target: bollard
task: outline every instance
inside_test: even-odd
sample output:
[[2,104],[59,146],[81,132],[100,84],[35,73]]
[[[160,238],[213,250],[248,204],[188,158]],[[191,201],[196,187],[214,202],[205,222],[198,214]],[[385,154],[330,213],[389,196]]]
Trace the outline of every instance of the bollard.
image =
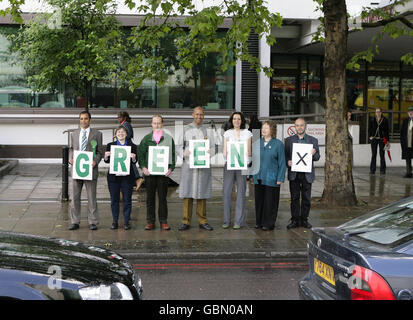
[[68,189],[69,177],[69,147],[67,146],[63,146],[62,151],[62,196],[61,200],[62,202],[69,201]]

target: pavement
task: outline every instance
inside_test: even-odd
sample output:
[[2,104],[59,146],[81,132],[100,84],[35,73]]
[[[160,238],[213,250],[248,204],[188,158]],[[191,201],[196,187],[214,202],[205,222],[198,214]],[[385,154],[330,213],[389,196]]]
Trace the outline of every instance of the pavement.
[[[0,230],[26,233],[83,242],[115,250],[126,257],[145,260],[172,259],[210,259],[305,258],[310,230],[302,228],[286,230],[290,217],[290,199],[288,182],[281,186],[279,209],[275,229],[271,231],[255,230],[254,190],[252,184],[248,183],[246,206],[246,226],[239,230],[222,229],[223,217],[222,191],[223,177],[223,168],[213,168],[213,197],[207,201],[207,216],[210,224],[214,227],[213,231],[200,230],[194,213],[190,230],[178,231],[182,215],[182,201],[178,196],[178,187],[170,187],[168,193],[168,203],[170,231],[160,230],[158,222],[155,230],[149,231],[143,230],[146,223],[146,193],[144,188],[133,194],[133,206],[131,218],[132,230],[124,231],[121,218],[119,230],[109,230],[112,222],[109,193],[106,180],[106,168],[100,169],[97,192],[100,223],[96,231],[89,231],[87,220],[87,200],[86,193],[82,192],[82,219],[79,231],[68,231],[70,224],[69,212],[70,202],[61,202],[62,180],[62,166],[57,164],[26,164],[15,163],[0,175]],[[368,167],[355,167],[353,171],[354,181],[359,203],[358,207],[326,209],[320,202],[323,189],[324,173],[323,168],[316,168],[316,179],[312,187],[312,207],[309,220],[314,227],[334,227],[371,210],[411,195],[413,191],[413,179],[403,179],[404,168],[394,167],[387,169],[386,175],[370,175]],[[180,169],[176,168],[171,178],[178,183],[180,179]],[[71,197],[71,180],[69,186],[69,197]],[[233,196],[235,200],[235,190]]]

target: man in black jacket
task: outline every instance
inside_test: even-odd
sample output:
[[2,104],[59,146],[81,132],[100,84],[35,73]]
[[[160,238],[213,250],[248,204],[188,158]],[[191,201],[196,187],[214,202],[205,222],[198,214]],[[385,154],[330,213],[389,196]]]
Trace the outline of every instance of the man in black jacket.
[[408,113],[409,117],[404,120],[402,124],[400,138],[402,153],[402,159],[406,159],[406,174],[403,176],[406,178],[412,178],[412,171],[411,160],[413,157],[413,106],[408,108]]
[[372,154],[371,159],[370,170],[370,174],[375,174],[376,168],[377,148],[379,145],[380,163],[380,173],[384,175],[386,170],[385,153],[385,149],[384,151],[385,144],[383,140],[384,138],[389,142],[389,126],[387,118],[383,117],[381,108],[376,108],[375,115],[374,119],[370,122],[369,129],[369,138],[371,145]]

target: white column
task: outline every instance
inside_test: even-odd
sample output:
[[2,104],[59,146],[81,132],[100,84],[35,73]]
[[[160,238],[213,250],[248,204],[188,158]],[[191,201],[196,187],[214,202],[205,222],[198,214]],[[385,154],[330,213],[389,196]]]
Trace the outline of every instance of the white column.
[[241,112],[241,96],[242,76],[242,63],[240,59],[238,59],[236,64],[235,71],[235,110]]
[[[270,78],[267,77],[264,72],[260,72],[258,80],[258,103],[259,117],[269,117],[270,113]],[[259,56],[260,62],[263,67],[271,67],[271,48],[266,42],[264,35],[259,41]]]

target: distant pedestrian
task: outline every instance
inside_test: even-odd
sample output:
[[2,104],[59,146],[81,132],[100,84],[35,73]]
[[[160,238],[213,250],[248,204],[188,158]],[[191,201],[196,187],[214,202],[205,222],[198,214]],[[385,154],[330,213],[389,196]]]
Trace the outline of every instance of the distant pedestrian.
[[[124,111],[120,111],[117,116],[119,123],[122,126],[127,130],[127,140],[128,140],[132,141],[134,137],[134,133],[133,128],[131,124],[132,121],[130,116],[128,112]],[[135,191],[136,190],[140,190],[139,189],[144,181],[143,177],[140,176],[139,172],[135,163],[132,163],[132,167],[131,168],[133,171],[135,179],[136,180],[134,184],[136,187]]]
[[[241,170],[227,170],[227,164],[224,165],[223,184],[223,195],[224,217],[224,224],[221,226],[225,229],[229,228],[231,221],[231,207],[232,193],[234,182],[236,182],[237,188],[237,192],[234,222],[233,229],[239,229],[245,225],[245,197],[247,181],[245,172]],[[228,153],[228,141],[247,141],[248,151],[248,160],[251,161],[252,133],[245,128],[246,123],[244,115],[240,112],[235,112],[230,116],[228,129],[224,134],[224,147],[223,151],[224,159],[227,159]]]
[[376,108],[375,113],[374,119],[370,122],[369,129],[369,140],[371,144],[371,151],[372,151],[370,167],[370,174],[375,174],[376,169],[377,149],[379,146],[380,164],[380,173],[385,174],[386,170],[385,151],[384,149],[385,145],[385,141],[389,141],[389,126],[387,118],[383,117],[381,108]]
[[262,137],[260,140],[260,165],[259,172],[253,176],[255,196],[256,224],[255,228],[260,228],[265,231],[273,230],[278,213],[279,200],[280,196],[280,187],[285,179],[286,166],[284,148],[283,143],[276,138],[276,125],[271,121],[265,121],[262,125],[261,131]]
[[401,131],[400,139],[402,152],[402,159],[405,159],[406,163],[406,174],[403,176],[406,178],[412,178],[412,169],[411,160],[413,157],[413,106],[408,107],[408,118],[404,119],[402,124]]
[[131,142],[131,140],[127,138],[127,131],[125,127],[121,126],[115,130],[115,141],[107,144],[103,162],[110,163],[111,151],[111,146],[131,146],[130,172],[129,175],[119,175],[107,173],[107,179],[111,200],[112,223],[111,230],[118,229],[118,224],[120,201],[120,194],[122,191],[123,207],[124,229],[127,230],[131,229],[130,223],[132,204],[132,192],[135,181],[134,174],[132,168],[132,163],[136,163],[137,159],[137,146]]
[[296,143],[313,144],[312,155],[312,161],[318,161],[320,157],[318,141],[315,137],[306,134],[306,129],[307,125],[305,119],[299,117],[295,122],[295,128],[297,133],[294,135],[285,139],[285,153],[288,169],[288,178],[290,186],[291,202],[291,222],[287,225],[287,229],[300,227],[311,228],[312,226],[308,221],[311,205],[311,192],[312,184],[315,179],[315,173],[314,162],[312,165],[312,169],[311,173],[297,172],[292,171],[292,154],[293,144]]
[[[147,225],[145,226],[145,230],[153,230],[155,226],[156,200],[156,194],[158,194],[158,202],[159,206],[158,211],[158,217],[160,224],[161,230],[169,230],[171,229],[168,223],[168,214],[167,197],[169,177],[175,168],[176,157],[175,152],[175,144],[173,138],[163,130],[163,119],[161,115],[153,115],[151,125],[153,130],[143,138],[139,146],[138,157],[139,165],[145,176],[145,182],[147,198]],[[149,146],[164,146],[169,147],[169,159],[168,170],[165,175],[154,175],[149,172]]]

